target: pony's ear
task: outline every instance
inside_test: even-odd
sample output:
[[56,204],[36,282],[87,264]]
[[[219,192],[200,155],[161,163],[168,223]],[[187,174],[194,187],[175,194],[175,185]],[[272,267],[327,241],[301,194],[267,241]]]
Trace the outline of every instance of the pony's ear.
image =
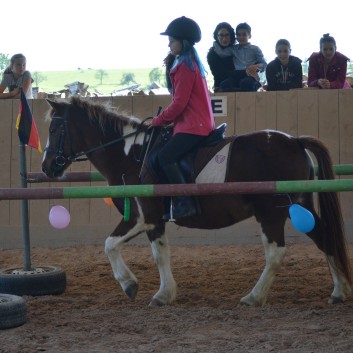
[[51,107],[55,109],[59,107],[60,103],[54,100],[48,99],[45,100],[49,103],[49,104]]

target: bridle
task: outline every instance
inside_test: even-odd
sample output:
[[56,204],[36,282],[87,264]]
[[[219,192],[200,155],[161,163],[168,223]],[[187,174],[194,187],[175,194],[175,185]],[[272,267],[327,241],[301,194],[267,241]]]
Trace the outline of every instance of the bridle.
[[[135,142],[139,133],[143,131],[145,132],[149,129],[145,123],[148,119],[149,120],[153,118],[147,118],[143,120],[138,129],[132,132],[118,138],[85,151],[74,153],[72,152],[70,156],[66,157],[64,155],[64,144],[66,136],[68,136],[70,147],[71,152],[72,150],[72,144],[68,130],[67,111],[66,109],[64,116],[53,116],[51,120],[57,120],[61,121],[60,128],[61,129],[58,147],[56,150],[47,146],[43,151],[51,152],[56,154],[55,161],[58,166],[64,166],[67,161],[72,162],[76,162],[85,161],[89,158],[81,158],[90,154],[96,151],[100,150],[124,140],[131,136],[135,136]],[[136,161],[140,162],[142,157],[140,154],[140,158],[135,158]],[[144,141],[145,144],[146,137]]]

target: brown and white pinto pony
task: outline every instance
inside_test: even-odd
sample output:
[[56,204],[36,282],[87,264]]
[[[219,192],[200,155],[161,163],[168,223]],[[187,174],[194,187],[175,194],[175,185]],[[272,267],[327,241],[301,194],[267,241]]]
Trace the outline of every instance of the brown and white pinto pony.
[[[326,256],[334,287],[329,301],[333,303],[342,302],[351,292],[351,268],[347,253],[343,222],[337,194],[333,192],[319,193],[320,214],[314,210],[313,193],[245,195],[198,196],[201,213],[191,217],[176,220],[176,224],[186,227],[205,229],[217,229],[226,227],[254,216],[261,227],[266,263],[262,273],[254,288],[239,301],[243,304],[260,307],[266,303],[270,287],[282,263],[286,250],[284,232],[285,223],[289,216],[288,207],[291,202],[300,204],[311,212],[315,218],[315,228],[307,234]],[[61,176],[71,163],[86,154],[89,160],[106,179],[110,185],[134,185],[139,184],[142,166],[143,183],[150,184],[157,183],[152,174],[147,169],[147,163],[143,164],[142,160],[135,158],[141,151],[144,134],[137,133],[145,126],[138,119],[121,115],[103,105],[74,96],[69,102],[48,100],[51,108],[48,114],[51,119],[47,144],[42,163],[42,171],[52,178]],[[311,151],[317,160],[319,179],[333,179],[334,175],[328,149],[318,140],[311,137],[293,137],[279,131],[264,130],[243,135],[230,137],[223,141],[223,145],[229,144],[227,169],[224,182],[243,182],[293,180],[309,180],[314,178],[313,163],[307,151]],[[176,298],[176,286],[171,269],[169,248],[162,216],[164,212],[163,198],[149,197],[131,199],[131,215],[128,221],[122,220],[107,238],[105,244],[105,251],[110,261],[114,276],[130,299],[135,299],[138,289],[138,280],[126,264],[122,256],[122,248],[127,241],[146,231],[151,246],[152,253],[160,275],[160,288],[151,300],[151,305],[170,305]],[[198,153],[209,153],[209,161],[215,156],[215,150],[211,147],[201,147]],[[118,198],[113,203],[122,214],[124,210],[123,200]]]

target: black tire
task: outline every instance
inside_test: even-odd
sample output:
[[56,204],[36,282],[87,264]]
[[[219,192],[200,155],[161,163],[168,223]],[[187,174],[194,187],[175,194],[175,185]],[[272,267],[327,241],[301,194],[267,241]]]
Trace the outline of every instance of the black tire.
[[14,295],[6,294],[0,294],[0,329],[6,329],[16,327],[22,325],[26,322],[27,314],[26,302],[22,297]]
[[39,266],[37,267],[32,267],[32,271],[24,271],[23,268],[12,268],[0,269],[0,293],[12,294],[21,296],[24,295],[39,296],[44,295],[59,294],[63,293],[66,287],[66,273],[61,268],[53,266]]

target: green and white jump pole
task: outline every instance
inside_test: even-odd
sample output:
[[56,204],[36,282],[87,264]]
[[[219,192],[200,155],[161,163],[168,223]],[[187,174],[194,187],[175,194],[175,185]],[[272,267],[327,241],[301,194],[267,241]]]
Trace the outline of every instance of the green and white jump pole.
[[39,188],[9,188],[11,189],[0,188],[0,200],[70,199],[85,198],[102,198],[109,197],[113,198],[126,197],[156,197],[169,196],[192,195],[215,195],[238,194],[258,194],[281,193],[316,192],[330,192],[353,191],[353,179],[335,179],[333,180],[312,180],[282,181],[246,182],[211,183],[195,184],[158,184],[114,186],[90,186]]

